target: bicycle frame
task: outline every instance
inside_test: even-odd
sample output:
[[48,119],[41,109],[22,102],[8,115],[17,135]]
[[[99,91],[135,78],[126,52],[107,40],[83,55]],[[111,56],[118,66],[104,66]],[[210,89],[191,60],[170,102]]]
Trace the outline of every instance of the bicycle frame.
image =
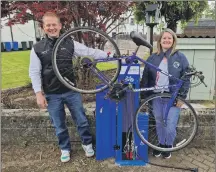
[[[167,118],[169,110],[173,104],[178,94],[179,89],[180,89],[183,84],[183,82],[182,80],[175,77],[170,74],[169,74],[155,66],[145,60],[142,59],[135,55],[137,54],[135,53],[134,52],[132,56],[123,56],[119,58],[98,59],[93,62],[103,62],[120,60],[128,58],[127,59],[131,62],[129,62],[124,75],[123,74],[124,81],[134,61],[137,60],[143,63],[147,66],[151,68],[152,68],[158,72],[162,73],[170,78],[172,78],[177,81],[177,84],[170,85],[166,86],[153,87],[147,88],[134,89],[130,90],[133,92],[150,91],[158,90],[162,90],[166,88],[175,88],[175,90],[172,94],[172,98],[169,101],[165,114],[164,124],[166,125],[167,123]],[[109,82],[105,76],[96,68],[90,67],[92,69],[96,69],[92,71],[102,80],[107,84],[110,86]]]

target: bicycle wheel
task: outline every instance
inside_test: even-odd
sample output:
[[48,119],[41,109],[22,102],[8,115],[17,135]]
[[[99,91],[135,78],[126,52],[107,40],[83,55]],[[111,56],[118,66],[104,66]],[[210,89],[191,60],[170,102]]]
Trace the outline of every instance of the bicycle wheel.
[[[52,58],[53,69],[56,75],[63,85],[75,91],[82,93],[96,93],[102,91],[106,89],[116,81],[121,69],[121,60],[117,58],[105,58],[105,61],[102,61],[100,57],[95,60],[92,60],[99,49],[104,51],[103,55],[107,55],[106,53],[110,52],[120,57],[120,52],[115,42],[104,32],[98,29],[89,27],[77,27],[66,32],[62,35],[59,38],[55,43]],[[88,67],[84,64],[82,60],[84,58],[88,60]],[[83,45],[79,50],[79,42],[87,47],[83,49]],[[73,49],[72,47],[67,45],[74,45]]]
[[[193,139],[197,131],[198,125],[197,116],[195,111],[191,105],[183,99],[178,96],[175,101],[182,105],[180,107],[176,107],[175,104],[170,108],[167,119],[167,125],[165,125],[165,119],[164,115],[170,98],[171,98],[171,94],[164,93],[160,93],[151,96],[146,99],[137,110],[135,118],[135,123],[136,131],[142,142],[146,144],[150,147],[156,150],[161,151],[170,151],[170,152],[179,150],[183,148],[189,144]],[[145,132],[148,132],[148,138],[143,136]],[[164,145],[162,146],[158,144]]]

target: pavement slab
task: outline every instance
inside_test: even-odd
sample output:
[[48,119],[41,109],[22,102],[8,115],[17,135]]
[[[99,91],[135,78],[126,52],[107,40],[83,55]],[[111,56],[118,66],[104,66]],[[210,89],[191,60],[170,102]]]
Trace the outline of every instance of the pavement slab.
[[[115,164],[115,159],[111,158],[99,161],[96,160],[95,157],[89,158],[85,157],[83,150],[76,147],[76,149],[73,149],[72,154],[71,160],[67,163],[60,163],[60,152],[56,144],[52,143],[38,143],[33,145],[27,145],[23,146],[19,145],[2,145],[2,172],[99,172],[97,171],[106,172],[125,172],[123,171],[132,172],[183,172],[188,170],[176,169],[172,167],[191,168],[198,168],[198,172],[215,172],[215,154],[214,149],[206,148],[185,148],[179,151],[172,153],[172,157],[170,159],[156,158],[151,155],[151,151],[149,151],[149,159],[150,163],[145,166],[119,166]],[[165,165],[171,168],[160,167]]]

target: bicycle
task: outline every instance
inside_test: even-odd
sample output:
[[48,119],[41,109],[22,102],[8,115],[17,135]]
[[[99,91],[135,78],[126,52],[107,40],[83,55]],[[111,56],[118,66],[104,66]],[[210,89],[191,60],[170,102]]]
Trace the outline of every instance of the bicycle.
[[[93,94],[109,89],[109,91],[106,98],[110,98],[116,101],[119,101],[125,98],[126,92],[135,92],[159,90],[162,91],[161,93],[154,94],[144,100],[136,111],[134,123],[136,131],[141,141],[150,147],[159,151],[176,151],[181,149],[188,145],[194,138],[196,134],[198,126],[197,115],[193,107],[186,100],[182,99],[178,92],[181,90],[186,82],[191,85],[197,86],[202,83],[206,86],[202,72],[198,71],[194,68],[189,68],[188,70],[181,79],[176,78],[137,56],[136,53],[141,45],[151,49],[152,47],[142,36],[135,32],[131,32],[130,36],[134,43],[138,46],[135,52],[131,56],[127,55],[120,55],[120,52],[116,44],[112,38],[104,32],[95,28],[89,27],[77,27],[66,32],[60,36],[55,45],[52,57],[53,68],[56,75],[61,82],[67,87],[75,91],[82,93]],[[155,124],[153,112],[150,113],[152,102],[157,99],[161,99],[166,106],[165,118],[160,121],[155,121],[166,126],[168,119],[168,113],[171,108],[175,106],[176,102],[180,102],[185,105],[181,107],[180,112],[182,119],[179,118],[176,133],[171,133],[170,137],[174,139],[173,147],[169,148],[162,148],[158,146],[157,134],[155,137],[156,141],[152,138],[145,138],[141,129],[144,126],[139,126],[142,122],[142,117],[147,116],[148,118],[148,125],[151,129],[150,134],[153,130],[156,134],[156,129],[152,129]],[[166,75],[170,78],[175,80],[176,84],[165,86],[134,89],[130,83],[125,86],[124,81],[131,67],[131,65],[139,62],[143,63],[153,69]],[[101,49],[107,51],[113,48],[112,50],[115,54],[112,58],[109,55],[105,58],[92,60],[85,57],[78,57],[73,54],[69,57],[64,58],[63,60],[69,60],[71,64],[71,69],[63,70],[59,69],[61,62],[61,57],[65,55],[60,51],[62,41],[67,41],[72,39],[85,44],[86,46]],[[128,65],[122,81],[116,82],[121,70],[121,66],[123,59]],[[175,90],[172,94],[163,92],[165,88],[174,88]],[[67,75],[73,74],[77,80],[76,82],[68,80]],[[112,66],[112,71],[107,71],[102,68],[104,64]],[[194,84],[189,80],[192,76],[198,79],[199,82]],[[178,131],[182,131],[185,135],[177,135]],[[102,83],[104,85],[100,87],[95,86]],[[193,129],[189,134],[187,133],[188,129]],[[86,85],[88,80],[92,84]],[[189,122],[190,118],[192,122]]]

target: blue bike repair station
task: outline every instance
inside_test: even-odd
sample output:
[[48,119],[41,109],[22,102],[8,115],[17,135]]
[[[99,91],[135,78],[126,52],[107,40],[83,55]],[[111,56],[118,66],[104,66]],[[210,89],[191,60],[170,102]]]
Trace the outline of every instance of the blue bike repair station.
[[[148,159],[148,146],[142,142],[136,133],[132,118],[134,117],[137,110],[139,106],[139,92],[130,93],[126,93],[126,98],[117,102],[108,98],[109,99],[105,99],[108,89],[103,91],[96,94],[96,160],[103,160],[114,157],[115,159],[115,164],[121,166],[143,166],[147,165]],[[132,64],[126,78],[124,74],[128,65],[122,64],[121,70],[118,79],[118,81],[122,80],[124,76],[125,78],[124,84],[131,83],[135,89],[139,89],[140,77],[140,64]],[[143,134],[146,140],[148,137],[148,120],[148,116],[142,115],[143,120],[139,120],[139,123],[145,123],[145,128],[141,128],[144,134]],[[131,128],[133,128],[134,132],[130,132],[134,139],[133,143],[135,146],[130,146],[129,151],[125,152],[129,146],[128,144],[132,144],[132,143],[129,139],[128,134]],[[136,156],[132,156],[134,151],[133,148],[135,148]]]

